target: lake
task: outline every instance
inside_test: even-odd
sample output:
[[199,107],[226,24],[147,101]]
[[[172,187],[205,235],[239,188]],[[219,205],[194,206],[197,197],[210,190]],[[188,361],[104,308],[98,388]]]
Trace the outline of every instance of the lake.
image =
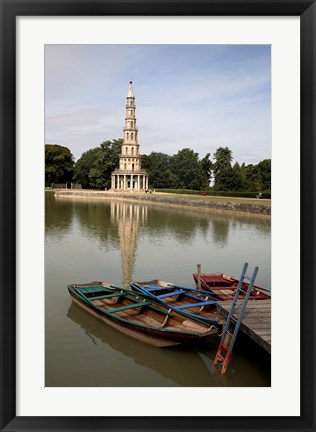
[[214,336],[193,344],[161,349],[148,346],[110,328],[72,303],[67,288],[68,284],[90,282],[95,280],[106,281],[127,287],[131,281],[159,279],[190,287],[196,287],[191,273],[196,272],[196,265],[201,264],[203,272],[221,272],[239,277],[244,263],[249,262],[249,275],[255,266],[259,267],[256,284],[271,290],[271,224],[269,218],[244,215],[233,215],[198,209],[175,208],[154,204],[141,204],[114,199],[55,197],[52,192],[46,192],[45,229],[45,386],[62,387],[88,386],[93,387],[156,387],[189,386],[195,387],[216,386],[254,387],[271,385],[270,355],[257,346],[240,332],[226,374],[221,376],[212,366],[220,338]]

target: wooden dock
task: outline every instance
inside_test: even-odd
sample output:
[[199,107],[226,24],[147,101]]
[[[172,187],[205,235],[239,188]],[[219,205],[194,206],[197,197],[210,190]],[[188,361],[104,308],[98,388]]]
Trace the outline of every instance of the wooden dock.
[[[244,316],[239,329],[247,335],[268,352],[271,353],[271,300],[258,300],[254,301],[250,300],[248,302]],[[220,314],[227,317],[231,309],[232,301],[222,301],[217,303],[217,307]],[[240,307],[237,306],[244,301],[238,300],[234,317],[238,318]]]

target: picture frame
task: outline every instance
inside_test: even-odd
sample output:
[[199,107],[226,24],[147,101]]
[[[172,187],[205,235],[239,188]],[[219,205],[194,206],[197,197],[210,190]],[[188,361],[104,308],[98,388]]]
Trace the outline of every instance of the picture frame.
[[[59,431],[64,430],[92,431],[97,430],[113,431],[144,430],[149,431],[200,430],[227,431],[248,430],[278,430],[315,431],[315,415],[313,403],[315,396],[315,296],[313,292],[315,281],[315,200],[315,148],[316,10],[315,2],[294,0],[268,1],[252,0],[247,2],[231,0],[195,2],[191,1],[149,1],[145,2],[127,1],[55,1],[21,1],[1,0],[1,131],[0,159],[1,163],[0,199],[1,204],[0,227],[0,272],[1,276],[0,295],[0,336],[1,340],[0,361],[0,431],[23,430]],[[16,415],[16,291],[16,257],[17,249],[16,214],[17,210],[16,199],[16,54],[16,16],[92,16],[96,15],[156,16],[299,16],[301,25],[301,190],[300,212],[301,220],[301,288],[300,292],[301,312],[301,415],[297,417],[230,417],[217,417],[83,417],[20,417]]]

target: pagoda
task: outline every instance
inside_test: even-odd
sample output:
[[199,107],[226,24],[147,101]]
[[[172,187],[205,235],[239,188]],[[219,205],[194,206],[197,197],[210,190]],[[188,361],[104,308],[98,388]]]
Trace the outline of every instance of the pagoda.
[[135,191],[148,190],[148,175],[146,171],[141,169],[141,157],[139,153],[138,134],[138,129],[136,126],[136,120],[135,111],[136,109],[132,81],[129,81],[129,90],[127,98],[126,112],[123,143],[122,144],[119,162],[119,167],[114,170],[111,176],[111,189],[114,190]]

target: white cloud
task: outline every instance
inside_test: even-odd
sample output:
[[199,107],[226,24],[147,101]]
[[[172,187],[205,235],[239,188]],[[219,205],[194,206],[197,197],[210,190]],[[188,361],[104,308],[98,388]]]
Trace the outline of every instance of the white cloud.
[[256,47],[182,46],[176,47],[139,45],[113,46],[48,46],[45,58],[45,73],[46,141],[68,146],[77,159],[86,150],[96,147],[104,140],[123,137],[126,99],[129,79],[133,78],[136,99],[140,149],[142,154],[157,151],[173,154],[185,147],[189,147],[203,156],[208,152],[213,153],[220,145],[232,148],[234,160],[256,163],[263,159],[271,157],[270,53],[268,48]]

